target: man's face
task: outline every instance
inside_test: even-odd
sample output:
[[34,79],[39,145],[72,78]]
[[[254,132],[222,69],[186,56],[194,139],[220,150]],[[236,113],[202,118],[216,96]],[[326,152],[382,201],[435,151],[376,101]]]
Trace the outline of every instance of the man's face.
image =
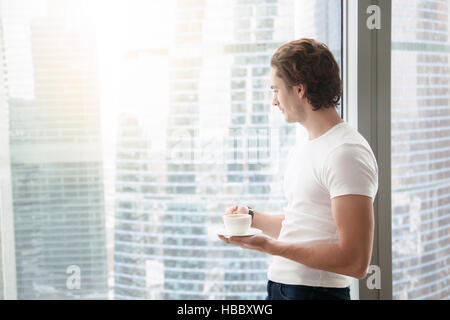
[[272,105],[277,106],[281,111],[284,114],[286,122],[290,123],[295,122],[301,122],[303,112],[302,111],[301,103],[301,99],[297,93],[298,87],[288,88],[285,84],[283,80],[276,75],[276,68],[272,67],[270,73],[271,88],[273,91],[273,96]]

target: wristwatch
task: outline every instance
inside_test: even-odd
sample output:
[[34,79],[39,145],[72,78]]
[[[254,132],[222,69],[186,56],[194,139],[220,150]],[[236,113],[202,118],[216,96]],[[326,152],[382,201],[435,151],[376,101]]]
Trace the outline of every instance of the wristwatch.
[[247,207],[249,212],[248,212],[251,216],[253,221],[254,216],[254,212],[252,208],[248,206]]

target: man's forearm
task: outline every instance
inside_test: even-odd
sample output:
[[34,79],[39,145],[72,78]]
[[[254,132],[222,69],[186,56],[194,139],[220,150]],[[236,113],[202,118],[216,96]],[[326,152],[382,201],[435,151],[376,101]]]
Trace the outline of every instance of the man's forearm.
[[286,216],[282,215],[271,215],[267,214],[254,210],[254,215],[252,223],[252,227],[263,230],[262,231],[266,234],[276,239],[277,239],[280,233],[282,222]]
[[283,242],[275,240],[269,240],[267,247],[267,253],[280,256],[300,263],[312,268],[318,269],[335,273],[342,274],[357,278],[362,278],[366,275],[366,270],[360,267],[365,264],[358,260],[357,257],[353,257],[342,249],[339,244],[319,244],[315,245],[295,244]]

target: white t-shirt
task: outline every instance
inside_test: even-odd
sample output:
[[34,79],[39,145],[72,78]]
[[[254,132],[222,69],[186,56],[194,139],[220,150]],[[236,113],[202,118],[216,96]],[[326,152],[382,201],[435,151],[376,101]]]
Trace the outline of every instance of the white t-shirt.
[[[375,198],[378,187],[378,169],[375,157],[367,141],[346,122],[341,122],[316,139],[298,142],[289,153],[284,179],[284,192],[287,199],[287,205],[284,209],[285,217],[278,240],[285,242],[311,244],[338,243],[338,231],[331,212],[331,198],[349,194],[363,195]],[[308,267],[292,260],[274,255],[268,271],[268,279],[278,283],[326,287],[346,287],[350,285],[351,277]]]

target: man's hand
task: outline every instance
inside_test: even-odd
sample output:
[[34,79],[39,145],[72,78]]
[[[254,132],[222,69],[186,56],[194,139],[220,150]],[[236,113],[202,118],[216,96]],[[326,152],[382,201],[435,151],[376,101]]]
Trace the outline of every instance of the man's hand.
[[230,244],[236,245],[246,249],[256,250],[270,254],[283,257],[305,265],[311,268],[342,274],[361,279],[365,277],[371,256],[374,228],[373,205],[372,198],[359,195],[346,195],[333,198],[331,202],[332,215],[336,223],[339,236],[339,241],[335,243],[312,244],[304,243],[293,243],[276,240],[262,235],[258,235],[247,237],[233,237],[227,238],[219,236],[220,239]]
[[231,214],[248,214],[249,212],[247,206],[241,205],[234,205],[236,206],[229,207],[225,209],[224,215]]
[[268,237],[264,235],[244,236],[233,236],[228,238],[221,235],[218,237],[225,242],[234,245],[247,249],[255,250],[267,253],[269,252],[270,246],[272,240]]

